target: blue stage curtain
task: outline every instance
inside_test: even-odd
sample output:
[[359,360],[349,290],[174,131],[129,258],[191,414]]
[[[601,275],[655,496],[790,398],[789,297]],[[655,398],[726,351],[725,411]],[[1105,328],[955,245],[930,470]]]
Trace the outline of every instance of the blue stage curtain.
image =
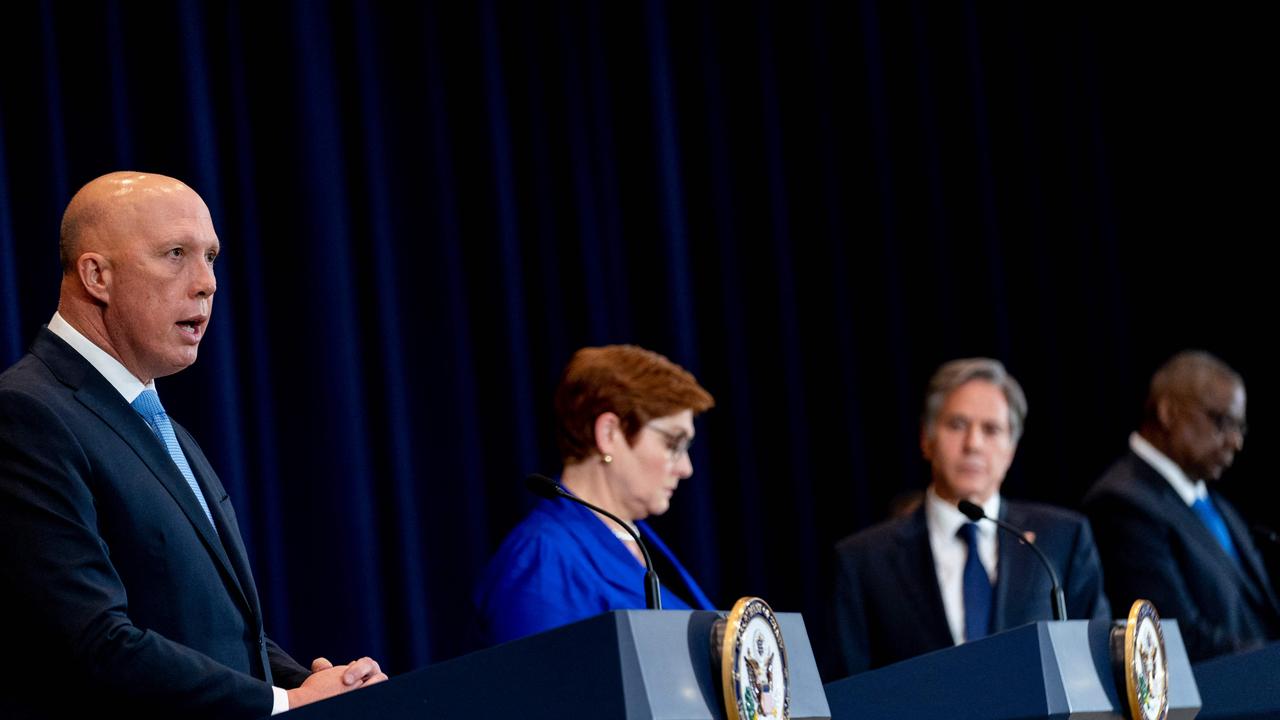
[[[1256,244],[1274,237],[1275,112],[1267,102],[1270,39],[1253,10],[1075,3],[877,1],[371,2],[360,0],[169,2],[15,0],[0,13],[0,365],[14,362],[54,310],[60,277],[56,246],[60,211],[78,186],[102,172],[129,167],[182,177],[207,200],[223,243],[214,321],[196,366],[159,384],[166,407],[200,439],[236,502],[273,636],[300,658],[375,655],[397,673],[472,649],[470,587],[499,540],[528,507],[522,476],[557,472],[550,394],[570,353],[584,345],[631,341],[661,352],[694,371],[719,402],[699,423],[694,473],[655,525],[719,604],[757,593],[782,610],[801,610],[820,644],[831,544],[885,516],[890,500],[928,482],[917,441],[922,386],[939,361],[975,353],[1001,357],[1026,386],[1032,411],[1007,494],[1073,506],[1136,425],[1148,373],[1172,350],[1198,345],[1220,353],[1249,379],[1251,442],[1264,446],[1273,425],[1276,384],[1260,339],[1274,324],[1268,266]],[[1261,522],[1280,526],[1256,487],[1238,482],[1236,491]],[[1246,451],[1232,475],[1245,478],[1265,460]]]

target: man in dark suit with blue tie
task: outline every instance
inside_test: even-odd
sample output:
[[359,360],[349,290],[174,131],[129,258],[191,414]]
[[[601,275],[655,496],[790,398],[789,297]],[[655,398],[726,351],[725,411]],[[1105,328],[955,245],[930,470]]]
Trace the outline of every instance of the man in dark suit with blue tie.
[[1077,514],[1048,506],[1004,499],[999,491],[1023,428],[1028,407],[1021,387],[997,360],[972,357],[943,364],[930,381],[921,427],[921,449],[931,467],[932,481],[919,508],[907,516],[876,525],[838,543],[834,614],[843,673],[854,674],[1038,620],[1052,619],[1049,577],[1028,548],[997,533],[993,522],[971,523],[956,507],[965,498],[981,506],[988,516],[998,517],[1031,533],[1062,579],[1069,618],[1109,620],[1110,609],[1102,590],[1102,573],[1087,521]]
[[1085,498],[1085,509],[1093,525],[1104,562],[1108,593],[1117,612],[1125,612],[1135,598],[1150,599],[1163,617],[1176,618],[1190,658],[1196,661],[1257,646],[1280,637],[1280,606],[1248,527],[1234,507],[1206,483],[1218,481],[1243,446],[1245,431],[1245,387],[1239,374],[1213,355],[1198,351],[1186,351],[1174,356],[1153,375],[1140,429],[1129,438],[1130,450],[1110,467]]
[[60,232],[63,273],[58,310],[26,356],[0,376],[0,611],[7,622],[0,670],[9,681],[0,698],[0,718],[92,716],[259,718],[386,678],[368,657],[336,668],[321,657],[304,669],[265,636],[256,588],[228,495],[195,440],[163,410],[153,382],[193,363],[210,316],[217,283],[213,269],[220,247],[207,206],[186,184],[164,176],[121,171],[92,180],[69,202]]

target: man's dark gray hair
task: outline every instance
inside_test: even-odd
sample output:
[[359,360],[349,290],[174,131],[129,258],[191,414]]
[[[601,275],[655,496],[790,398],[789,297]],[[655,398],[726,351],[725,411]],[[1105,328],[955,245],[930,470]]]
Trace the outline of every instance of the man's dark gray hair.
[[1144,410],[1144,420],[1151,422],[1156,421],[1158,400],[1167,397],[1182,399],[1199,399],[1204,395],[1209,384],[1216,381],[1225,381],[1243,388],[1244,382],[1240,374],[1220,359],[1208,352],[1200,350],[1185,350],[1176,354],[1159,367],[1152,377]]
[[1014,443],[1018,441],[1023,430],[1028,408],[1024,392],[1017,381],[998,360],[980,357],[952,360],[940,366],[930,379],[925,400],[922,424],[931,438],[937,417],[948,395],[964,384],[974,380],[982,380],[996,385],[1004,394],[1009,410],[1010,438]]

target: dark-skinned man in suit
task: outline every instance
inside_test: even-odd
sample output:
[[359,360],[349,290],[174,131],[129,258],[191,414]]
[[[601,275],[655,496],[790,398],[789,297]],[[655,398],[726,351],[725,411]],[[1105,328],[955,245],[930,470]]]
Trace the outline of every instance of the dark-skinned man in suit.
[[1246,396],[1242,377],[1218,358],[1203,351],[1182,351],[1165,363],[1152,377],[1140,429],[1129,437],[1129,450],[1105,472],[1086,497],[1085,509],[1093,525],[1106,572],[1107,591],[1117,612],[1125,611],[1136,598],[1150,599],[1163,617],[1176,618],[1190,658],[1195,661],[1250,649],[1280,638],[1280,608],[1261,556],[1242,517],[1229,501],[1209,486],[1221,478],[1244,445]]

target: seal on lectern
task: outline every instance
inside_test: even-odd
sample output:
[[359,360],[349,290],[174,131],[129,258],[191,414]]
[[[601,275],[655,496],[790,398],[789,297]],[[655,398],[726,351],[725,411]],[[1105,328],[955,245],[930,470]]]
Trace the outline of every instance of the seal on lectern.
[[1166,720],[1168,713],[1167,661],[1163,634],[1158,613],[1150,601],[1139,599],[1131,607],[1127,622],[1114,628],[1112,636],[1113,661],[1118,665],[1117,680],[1118,688],[1126,699],[1130,718],[1134,720]]
[[719,649],[723,693],[727,717],[731,720],[790,720],[789,670],[783,637],[774,613],[764,600],[754,597],[743,597],[736,602],[726,622],[714,633],[720,636]]

